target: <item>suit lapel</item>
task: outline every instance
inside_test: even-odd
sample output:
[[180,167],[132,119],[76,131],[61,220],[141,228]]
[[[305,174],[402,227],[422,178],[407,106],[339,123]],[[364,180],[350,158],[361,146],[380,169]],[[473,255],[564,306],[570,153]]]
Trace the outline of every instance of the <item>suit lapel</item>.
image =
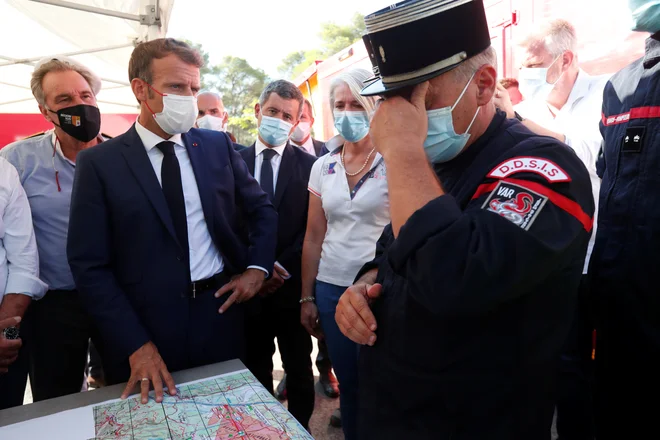
[[[205,218],[209,232],[216,243],[214,229],[213,191],[207,165],[202,142],[200,138],[189,132],[181,136],[190,158]],[[233,148],[230,144],[227,148]]]
[[145,148],[133,125],[124,138],[124,146],[122,152],[132,172],[150,201],[160,218],[166,228],[178,245],[181,246],[177,238],[168,206],[165,197]]
[[278,209],[286,189],[286,187],[294,171],[295,167],[296,154],[293,149],[294,147],[289,144],[288,143],[284,150],[283,156],[280,164],[276,187],[274,205],[275,209]]

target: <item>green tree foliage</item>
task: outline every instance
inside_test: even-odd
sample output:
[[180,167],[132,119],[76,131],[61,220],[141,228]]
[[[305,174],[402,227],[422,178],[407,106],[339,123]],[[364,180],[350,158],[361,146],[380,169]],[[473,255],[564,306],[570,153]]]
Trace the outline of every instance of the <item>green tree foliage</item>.
[[363,17],[360,13],[355,13],[349,23],[345,25],[340,25],[330,22],[323,23],[318,35],[322,42],[322,47],[318,49],[306,50],[301,50],[290,54],[283,59],[278,69],[278,73],[285,78],[293,79],[301,73],[317,60],[322,60],[339,52],[354,43],[360,40],[362,35],[366,32]]
[[262,69],[252,67],[245,59],[231,56],[225,56],[220,64],[210,67],[207,72],[202,78],[202,86],[204,90],[210,90],[218,92],[223,98],[224,105],[229,115],[228,130],[236,137],[238,142],[242,144],[251,144],[256,139],[257,133],[256,119],[254,115],[254,106],[260,94],[270,79]]

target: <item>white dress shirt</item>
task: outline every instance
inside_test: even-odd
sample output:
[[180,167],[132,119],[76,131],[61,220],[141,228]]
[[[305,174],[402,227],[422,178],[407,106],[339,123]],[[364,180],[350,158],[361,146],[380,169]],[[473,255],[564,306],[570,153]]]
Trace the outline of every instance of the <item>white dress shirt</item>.
[[291,141],[293,145],[303,149],[313,156],[316,156],[316,152],[315,150],[313,141],[312,136],[309,136],[307,140],[304,144],[300,145],[297,143],[293,141]]
[[547,129],[564,135],[566,144],[574,150],[576,154],[584,163],[589,173],[591,182],[595,206],[594,223],[593,229],[587,252],[583,274],[587,273],[588,265],[595,241],[596,234],[600,181],[596,171],[596,163],[602,140],[599,125],[602,114],[602,108],[603,90],[610,76],[591,76],[582,70],[580,70],[573,88],[566,103],[557,114],[553,114],[545,100],[524,100],[514,108],[523,117],[529,119]]
[[39,260],[37,247],[34,234],[30,207],[16,170],[6,159],[0,157],[0,304],[5,294],[24,294],[36,300],[42,298],[46,292],[48,286],[39,279]]
[[[184,145],[180,133],[171,137],[168,141],[175,143],[175,153],[179,163],[185,202],[189,248],[191,280],[197,281],[209,278],[220,272],[224,269],[224,262],[222,257],[211,237],[205,219],[198,188],[194,173],[188,153]],[[136,130],[147,152],[157,178],[162,188],[161,171],[164,154],[155,146],[166,140],[146,129],[136,121]]]
[[[273,173],[273,190],[276,191],[277,181],[279,173],[279,170],[286,144],[271,148],[277,153],[270,160]],[[257,138],[255,145],[255,162],[254,177],[261,185],[261,171],[263,160],[263,150],[270,149]]]

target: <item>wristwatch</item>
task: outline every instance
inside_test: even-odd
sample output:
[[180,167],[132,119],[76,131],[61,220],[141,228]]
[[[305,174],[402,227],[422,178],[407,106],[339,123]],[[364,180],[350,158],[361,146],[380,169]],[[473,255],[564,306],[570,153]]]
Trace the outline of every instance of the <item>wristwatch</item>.
[[20,333],[18,328],[13,326],[4,329],[2,333],[4,338],[8,340],[14,340],[19,339]]
[[515,118],[521,122],[525,121],[524,120],[524,118],[516,111],[514,111],[514,114]]

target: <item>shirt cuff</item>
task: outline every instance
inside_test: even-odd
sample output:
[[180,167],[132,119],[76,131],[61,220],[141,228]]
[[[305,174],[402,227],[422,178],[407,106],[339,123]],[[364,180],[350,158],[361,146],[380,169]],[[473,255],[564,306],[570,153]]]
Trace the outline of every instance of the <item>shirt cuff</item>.
[[252,265],[251,265],[246,268],[248,269],[257,269],[262,271],[265,272],[266,276],[266,278],[268,278],[270,274],[269,271],[264,268],[260,266]]
[[8,293],[24,294],[30,297],[34,300],[40,300],[46,293],[48,286],[39,279],[30,275],[14,272],[9,274],[5,290],[5,293],[10,294]]
[[287,274],[286,276],[282,276],[283,280],[287,280],[291,278],[291,276],[288,270],[282,266],[279,262],[275,261],[274,265],[282,270],[284,270]]

